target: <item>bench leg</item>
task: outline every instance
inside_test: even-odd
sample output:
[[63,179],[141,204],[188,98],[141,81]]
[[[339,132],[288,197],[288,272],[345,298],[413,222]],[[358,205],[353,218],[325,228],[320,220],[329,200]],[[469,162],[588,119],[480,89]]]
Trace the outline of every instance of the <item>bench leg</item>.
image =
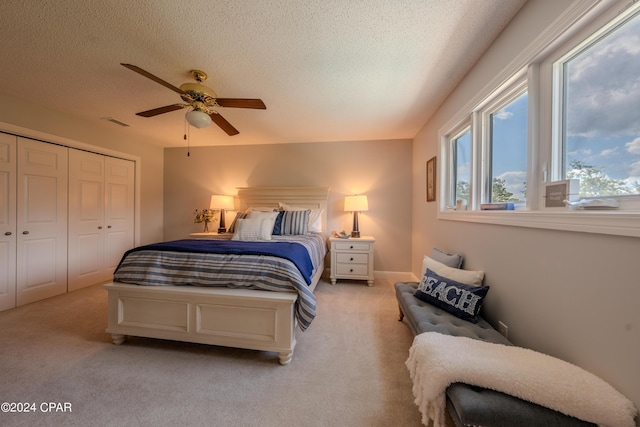
[[404,314],[400,305],[398,305],[399,313],[399,319],[397,319],[401,322],[403,321],[404,315]]

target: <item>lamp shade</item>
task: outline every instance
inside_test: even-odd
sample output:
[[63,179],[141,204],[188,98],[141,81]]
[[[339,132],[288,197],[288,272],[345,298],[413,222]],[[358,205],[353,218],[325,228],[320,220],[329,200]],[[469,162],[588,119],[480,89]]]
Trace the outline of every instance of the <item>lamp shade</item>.
[[232,196],[222,195],[212,195],[210,203],[210,209],[219,210],[221,209],[232,210],[234,209],[234,201]]
[[354,195],[352,196],[346,196],[344,202],[344,210],[347,211],[353,212],[368,211],[368,200],[366,195]]
[[197,128],[202,128],[206,127],[210,125],[212,121],[211,117],[206,113],[198,109],[193,110],[186,113],[186,119],[189,124]]

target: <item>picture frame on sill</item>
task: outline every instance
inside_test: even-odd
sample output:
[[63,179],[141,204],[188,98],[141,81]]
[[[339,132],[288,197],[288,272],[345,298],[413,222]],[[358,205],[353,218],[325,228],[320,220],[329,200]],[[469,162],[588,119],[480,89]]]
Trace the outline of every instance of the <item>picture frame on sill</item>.
[[426,162],[426,202],[436,201],[436,158],[435,156]]
[[545,184],[544,195],[544,208],[565,208],[566,206],[563,200],[576,201],[579,196],[579,180],[575,179],[571,179],[567,180],[553,181]]

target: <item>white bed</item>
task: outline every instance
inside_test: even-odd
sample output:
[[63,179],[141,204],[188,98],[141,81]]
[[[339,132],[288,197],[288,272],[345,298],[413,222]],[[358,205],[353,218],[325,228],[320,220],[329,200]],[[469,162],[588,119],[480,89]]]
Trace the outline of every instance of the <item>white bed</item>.
[[[294,308],[299,295],[292,292],[274,292],[258,290],[183,286],[141,286],[112,282],[103,286],[108,292],[108,326],[106,331],[111,334],[114,344],[122,344],[128,335],[225,346],[275,352],[279,354],[279,362],[285,366],[291,361],[296,343],[295,334],[297,323]],[[239,188],[235,207],[240,211],[250,208],[278,207],[279,202],[293,206],[314,209],[323,209],[322,220],[323,230],[326,234],[328,187],[253,187]],[[309,289],[314,290],[324,270],[323,262],[315,271]]]

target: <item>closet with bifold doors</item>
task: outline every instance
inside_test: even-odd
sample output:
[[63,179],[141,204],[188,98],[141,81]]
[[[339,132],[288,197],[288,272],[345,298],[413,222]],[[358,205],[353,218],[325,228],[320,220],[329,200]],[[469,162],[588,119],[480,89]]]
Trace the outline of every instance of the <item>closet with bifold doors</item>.
[[0,132],[0,310],[8,309],[108,280],[122,253],[134,245],[134,200],[135,162],[52,143],[44,142]]
[[110,280],[124,252],[134,246],[134,163],[130,161],[74,149],[69,150],[69,258],[68,287],[70,291]]

